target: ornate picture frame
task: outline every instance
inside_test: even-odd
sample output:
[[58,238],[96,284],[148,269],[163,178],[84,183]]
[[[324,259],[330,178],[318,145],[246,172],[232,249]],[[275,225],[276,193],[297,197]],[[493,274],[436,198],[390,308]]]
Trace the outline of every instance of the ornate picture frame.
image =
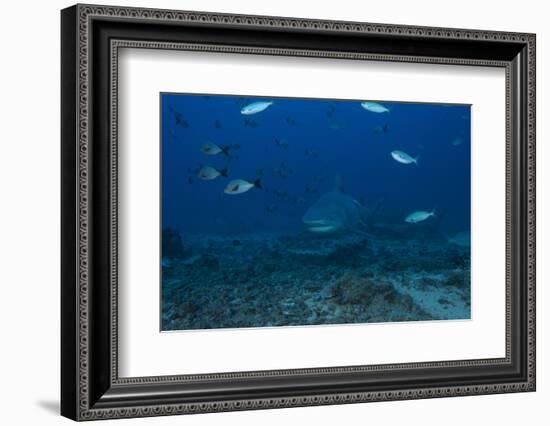
[[[87,5],[76,5],[61,11],[62,98],[62,267],[61,300],[62,337],[61,414],[74,420],[88,420],[348,403],[535,391],[535,34],[517,33],[254,16]],[[506,164],[501,166],[506,170],[506,310],[506,355],[501,358],[366,365],[337,365],[317,368],[120,378],[118,348],[118,214],[117,126],[118,54],[120,48],[180,50],[357,60],[498,67],[506,71]]]

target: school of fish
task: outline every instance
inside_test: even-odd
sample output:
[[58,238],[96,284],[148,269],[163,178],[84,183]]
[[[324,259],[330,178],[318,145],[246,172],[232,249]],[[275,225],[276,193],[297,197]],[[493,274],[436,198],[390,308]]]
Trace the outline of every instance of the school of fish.
[[[314,233],[331,233],[345,228],[352,229],[351,223],[355,225],[359,220],[363,206],[344,193],[338,183],[334,191],[320,198],[318,202],[309,209],[304,216],[303,222],[307,230]],[[228,195],[244,194],[252,189],[262,189],[261,176],[264,170],[260,169],[258,175],[255,179],[246,179],[242,178],[232,179],[226,186],[223,192]],[[231,151],[239,149],[239,145],[232,145],[222,146],[212,142],[205,142],[199,150],[204,154],[210,156],[220,155],[227,159],[232,158]],[[221,176],[228,179],[228,168],[218,169],[209,165],[203,165],[195,172],[198,178],[205,181],[211,181]],[[240,115],[249,116],[264,112],[274,105],[275,101],[258,101],[245,104],[240,110]],[[416,224],[436,217],[435,210],[429,211],[418,210],[411,213],[405,217],[404,222],[411,224]],[[401,150],[394,150],[389,153],[395,161],[404,165],[419,165],[419,154],[415,157]],[[390,108],[380,103],[371,101],[364,101],[359,104],[366,111],[377,114],[390,114]],[[345,128],[345,123],[333,118],[335,108],[332,104],[326,114],[329,129],[338,130]],[[170,111],[174,116],[176,125],[186,128],[190,126],[189,122],[178,112],[170,107]],[[272,170],[284,179],[294,171],[283,162],[279,167]],[[285,139],[275,139],[275,145],[285,150],[290,146]],[[388,124],[374,128],[375,134],[388,133]],[[308,149],[304,153],[305,157],[315,159],[320,155],[316,152]],[[245,127],[257,127],[257,122],[247,117],[244,122]],[[464,142],[460,136],[451,140],[451,146],[459,146]],[[287,116],[286,121],[288,125],[296,126],[297,122],[294,117]],[[215,120],[214,126],[217,130],[222,128],[221,120]],[[266,206],[266,211],[271,212],[278,211],[274,206]],[[317,191],[313,188],[307,187],[304,193],[313,193]],[[280,194],[275,190],[276,195],[281,198]],[[192,183],[192,177],[189,177],[189,183]],[[282,197],[291,200],[288,195]]]

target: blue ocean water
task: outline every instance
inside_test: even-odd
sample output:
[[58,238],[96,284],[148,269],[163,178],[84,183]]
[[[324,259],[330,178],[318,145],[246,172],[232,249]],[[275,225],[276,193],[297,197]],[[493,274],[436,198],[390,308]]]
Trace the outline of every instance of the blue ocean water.
[[[162,197],[163,259],[163,329],[246,327],[427,319],[469,319],[470,145],[470,105],[461,105],[376,101],[375,105],[388,111],[374,112],[361,107],[361,101],[163,93],[161,97]],[[336,189],[373,214],[367,227],[363,220],[338,233],[316,236],[307,230],[302,217],[323,195]],[[278,286],[283,288],[271,298],[275,308],[258,307],[266,290]],[[266,109],[248,116],[240,110],[254,102],[271,102]],[[245,192],[232,194],[228,184],[235,179],[253,184]],[[379,284],[392,309],[372,305]],[[419,211],[435,214],[415,224],[405,221],[406,216]],[[293,276],[284,280],[279,275],[282,268],[297,261]],[[422,264],[434,259],[433,252],[452,260],[429,266]],[[391,153],[399,150],[410,156],[409,164],[397,161]],[[350,267],[345,250],[362,255]],[[356,286],[377,288],[353,298]],[[450,286],[444,281],[459,274],[462,282]],[[439,305],[432,310],[415,299],[421,297],[431,303]],[[394,276],[405,274],[410,285],[396,282]],[[299,301],[306,281],[313,289]],[[242,271],[255,276],[243,285]],[[223,311],[233,300],[235,313]],[[445,286],[462,293],[451,297]],[[404,242],[416,248],[403,253]],[[334,252],[343,256],[334,261]],[[213,296],[222,289],[223,297]],[[402,296],[408,300],[393,303]],[[290,288],[293,299],[287,301]],[[210,154],[204,152],[209,142]],[[397,265],[386,264],[389,258]]]

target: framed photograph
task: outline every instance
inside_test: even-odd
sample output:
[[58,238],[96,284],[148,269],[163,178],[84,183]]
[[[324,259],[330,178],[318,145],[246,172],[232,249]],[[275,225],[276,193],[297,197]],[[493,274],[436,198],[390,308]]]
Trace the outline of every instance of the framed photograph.
[[61,414],[75,420],[84,420],[535,391],[535,35],[502,32],[84,5],[62,10],[62,331]]

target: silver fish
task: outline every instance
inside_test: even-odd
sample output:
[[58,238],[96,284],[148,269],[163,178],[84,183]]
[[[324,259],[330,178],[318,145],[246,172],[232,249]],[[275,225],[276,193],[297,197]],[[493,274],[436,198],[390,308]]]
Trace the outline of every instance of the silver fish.
[[388,129],[388,124],[383,125],[385,126],[379,126],[375,127],[374,132],[376,134],[387,133]]
[[286,139],[275,139],[275,144],[280,147],[286,150],[287,149],[289,145]]
[[460,247],[470,247],[471,243],[471,236],[470,231],[462,231],[464,232],[460,232],[453,237],[448,240],[448,243],[456,245]]
[[420,211],[416,211],[410,214],[405,218],[405,222],[410,223],[418,223],[423,221],[431,217],[437,217],[435,214],[435,210],[430,211],[432,212]]
[[260,179],[257,179],[252,183],[242,179],[237,179],[229,182],[225,189],[223,193],[233,195],[244,193],[248,191],[253,188],[261,189],[262,187]]
[[391,152],[391,155],[394,159],[400,163],[405,164],[409,164],[413,163],[417,165],[418,165],[418,160],[421,156],[416,156],[418,157],[414,158],[402,151],[396,150]]
[[377,113],[389,113],[390,111],[388,108],[380,104],[375,102],[365,101],[366,102],[361,102],[361,107],[370,112]]
[[218,176],[222,176],[226,177],[228,176],[228,172],[227,168],[220,170],[215,169],[214,167],[208,166],[204,166],[199,170],[198,175],[198,177],[203,180],[212,180],[218,177]]
[[251,115],[256,114],[265,110],[274,103],[272,101],[266,102],[268,101],[257,101],[259,102],[254,102],[243,107],[240,112],[244,115]]
[[226,156],[229,156],[229,152],[230,146],[222,147],[221,147],[214,143],[210,142],[204,144],[201,148],[201,152],[202,152],[207,155],[216,155],[221,153]]

